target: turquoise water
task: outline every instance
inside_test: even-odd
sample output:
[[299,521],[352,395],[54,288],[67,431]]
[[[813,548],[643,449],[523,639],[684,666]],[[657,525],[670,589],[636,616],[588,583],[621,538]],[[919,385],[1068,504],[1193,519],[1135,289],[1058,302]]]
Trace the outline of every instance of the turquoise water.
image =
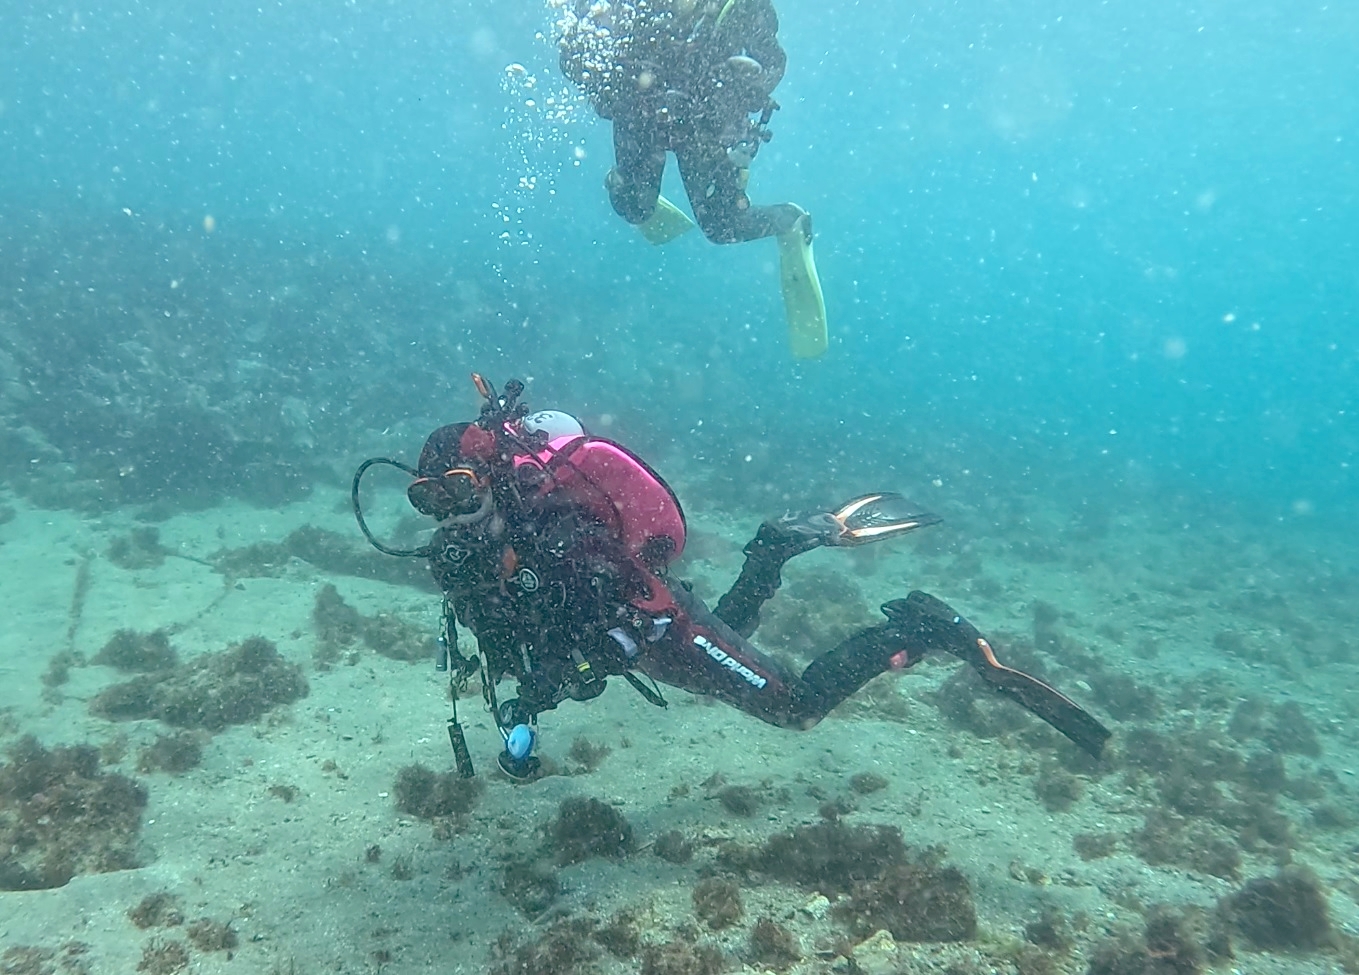
[[[1226,727],[1240,700],[1302,701],[1323,742],[1320,754],[1284,750],[1264,732],[1233,737],[1242,754],[1285,753],[1296,794],[1281,800],[1297,842],[1247,841],[1210,815],[1244,849],[1244,867],[1225,876],[1122,852],[1152,877],[1133,912],[1119,875],[1073,875],[1100,894],[1068,911],[1114,912],[1140,933],[1147,903],[1211,905],[1289,856],[1322,873],[1338,932],[1354,921],[1353,825],[1316,825],[1352,800],[1355,548],[1359,504],[1358,300],[1359,7],[1341,3],[1074,3],[778,4],[789,67],[749,191],[759,204],[791,200],[812,212],[832,345],[821,361],[788,356],[773,242],[716,248],[695,233],[655,250],[612,213],[603,187],[611,136],[557,72],[552,11],[531,2],[52,5],[0,0],[0,571],[25,608],[0,656],[10,680],[5,745],[32,731],[47,745],[153,739],[157,722],[109,726],[82,704],[117,675],[87,663],[115,630],[170,628],[188,657],[261,633],[310,668],[313,590],[329,580],[361,608],[430,628],[435,595],[292,551],[278,588],[231,609],[220,555],[314,524],[352,541],[347,476],[365,455],[414,459],[427,431],[476,409],[469,371],[527,379],[533,405],[566,409],[646,456],[676,487],[702,542],[683,570],[714,596],[739,567],[739,549],[761,517],[882,487],[910,493],[947,519],[909,553],[817,562],[763,646],[798,656],[910,586],[928,587],[1054,668],[1068,689],[1120,728],[1184,737],[1186,714]],[[1129,832],[1162,765],[1133,748],[1102,773],[1071,765],[1087,782],[1079,825],[1037,810],[1026,821],[1069,857],[1072,833]],[[1011,852],[994,837],[971,847],[939,817],[921,835],[951,847],[975,886],[992,946],[1048,902],[1005,893]],[[937,721],[923,682],[901,685],[911,718],[876,697],[828,731],[846,776],[865,764],[853,741],[887,742]],[[427,743],[374,752],[370,799],[414,756],[440,768],[443,703],[425,671],[402,662],[389,686],[430,691],[420,710],[388,723]],[[624,877],[566,867],[567,886],[618,885],[598,916],[656,897],[649,944],[681,926],[656,890],[690,882],[695,868],[628,863]],[[629,788],[618,746],[584,791],[621,797],[641,835],[723,829],[713,802],[660,809]],[[423,927],[386,963],[371,945],[345,942],[310,970],[435,970]],[[976,802],[1032,795],[1039,769],[1005,733],[963,722],[967,750],[999,735],[1015,760]],[[111,544],[139,525],[159,525],[171,561],[132,569],[108,558]],[[528,799],[500,784],[483,799],[496,814],[550,817],[565,786]],[[381,691],[314,676],[310,705],[364,709]],[[844,952],[824,917],[800,929],[807,972]],[[140,860],[201,871],[185,823]],[[229,782],[244,754],[227,732],[196,774]],[[746,840],[817,818],[816,802],[765,800],[774,823]],[[492,909],[471,924],[466,971],[478,970],[503,918]],[[674,730],[677,769],[691,725],[712,720],[740,736],[744,719],[694,706]],[[146,939],[135,931],[88,939],[109,971]],[[862,821],[914,828],[907,786]],[[765,910],[786,921],[810,895],[754,885]],[[923,776],[943,793],[961,773],[943,740]],[[32,934],[72,903],[27,901],[23,943],[40,945]],[[497,905],[498,874],[457,877],[459,896]],[[316,947],[273,931],[260,972]],[[192,805],[207,781],[151,776],[149,788]],[[77,688],[43,692],[42,669],[65,650]],[[731,765],[693,744],[731,780],[759,780],[760,750]],[[643,743],[649,716],[621,699],[616,733]],[[1092,924],[1060,963],[1083,972],[1102,933]],[[392,891],[350,883],[342,897],[354,917]],[[258,762],[286,768],[305,744],[282,733]],[[1156,708],[1133,706],[1109,682],[1120,676],[1160,695]],[[770,789],[791,788],[817,746],[801,744]],[[245,871],[206,898],[214,918],[250,879]],[[119,888],[115,901],[175,883],[158,873]],[[740,960],[755,909],[719,948]],[[469,870],[480,826],[452,841]],[[1237,957],[1244,971],[1282,965],[1265,952]],[[1338,965],[1345,949],[1329,944],[1306,965]],[[371,807],[375,830],[400,822],[385,802]],[[417,858],[450,855],[424,831]],[[1065,614],[1056,644],[1043,605]],[[353,870],[324,863],[317,886]],[[556,718],[586,733],[591,712]],[[138,775],[132,752],[107,769]],[[1079,644],[1103,664],[1052,649]],[[1185,867],[1188,887],[1153,873]],[[671,163],[665,193],[684,199]]]
[[[268,5],[246,10],[195,10],[152,4],[121,11],[14,7],[5,39],[1,155],[10,275],[37,213],[55,229],[45,261],[88,276],[90,251],[183,249],[159,277],[186,276],[182,292],[164,296],[151,268],[129,269],[151,293],[224,311],[214,294],[301,284],[279,264],[306,261],[313,288],[362,302],[369,277],[392,288],[378,320],[323,322],[320,331],[358,330],[336,343],[334,395],[351,382],[401,383],[414,361],[401,350],[451,335],[501,349],[540,377],[567,371],[603,398],[632,403],[657,427],[676,417],[676,387],[701,374],[738,410],[859,436],[865,426],[1030,442],[1035,466],[1114,486],[1135,476],[1208,494],[1238,496],[1285,516],[1299,503],[1325,518],[1353,510],[1353,259],[1356,14],[1343,5],[1159,7],[1116,3],[995,9],[965,4],[898,12],[867,3],[831,10],[793,3],[780,11],[790,62],[771,141],[754,170],[756,200],[795,199],[814,213],[835,346],[827,361],[799,369],[782,357],[770,247],[716,249],[690,238],[662,255],[640,247],[598,189],[609,155],[608,131],[577,104],[568,125],[543,121],[546,97],[562,94],[545,12],[533,6]],[[501,69],[519,62],[538,79],[539,110],[526,109]],[[269,336],[287,348],[309,329],[306,296]],[[373,424],[378,427],[435,399],[418,383]],[[489,294],[489,305],[450,322],[466,290]],[[473,344],[488,373],[507,369]],[[219,229],[204,240],[200,222],[211,214]]]

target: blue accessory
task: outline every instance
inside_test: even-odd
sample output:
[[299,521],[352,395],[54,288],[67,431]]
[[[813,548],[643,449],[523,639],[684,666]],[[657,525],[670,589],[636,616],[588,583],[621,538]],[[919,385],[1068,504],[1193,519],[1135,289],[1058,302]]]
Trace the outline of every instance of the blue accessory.
[[629,658],[635,657],[638,652],[638,645],[634,639],[625,631],[620,626],[607,631],[607,635],[614,639],[624,651],[625,655]]
[[536,737],[531,727],[525,724],[518,724],[506,735],[506,750],[514,760],[521,761],[528,757],[534,746]]

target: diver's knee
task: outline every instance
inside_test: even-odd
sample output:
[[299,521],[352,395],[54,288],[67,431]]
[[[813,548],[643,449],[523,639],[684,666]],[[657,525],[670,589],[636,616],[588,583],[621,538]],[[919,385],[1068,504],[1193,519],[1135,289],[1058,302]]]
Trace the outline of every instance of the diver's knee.
[[636,225],[644,223],[655,213],[659,196],[658,192],[650,192],[648,188],[629,182],[615,171],[611,170],[605,181],[605,187],[608,193],[611,205],[617,214],[631,224]]
[[696,209],[695,215],[699,226],[705,237],[712,243],[721,245],[734,243],[738,242],[740,238],[734,231],[729,221],[719,216],[710,210]]

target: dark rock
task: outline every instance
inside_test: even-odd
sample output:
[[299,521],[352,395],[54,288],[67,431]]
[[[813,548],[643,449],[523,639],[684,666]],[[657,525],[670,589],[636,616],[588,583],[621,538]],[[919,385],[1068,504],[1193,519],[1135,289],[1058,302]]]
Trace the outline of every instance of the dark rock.
[[622,813],[610,805],[594,798],[570,797],[561,802],[557,814],[547,829],[547,848],[559,864],[565,865],[579,862],[592,857],[624,858],[632,851],[634,844],[632,827]]
[[719,930],[737,924],[745,914],[739,887],[731,881],[718,878],[710,878],[700,882],[692,891],[692,899],[696,916],[711,930]]
[[1252,878],[1240,891],[1223,900],[1223,906],[1236,931],[1254,947],[1261,950],[1299,949],[1314,950],[1332,944],[1333,933],[1326,896],[1316,875],[1305,868],[1290,865],[1272,876]]
[[284,660],[270,640],[255,636],[216,654],[205,654],[175,668],[141,676],[106,689],[90,701],[90,712],[113,721],[153,717],[179,727],[219,731],[230,725],[252,722],[275,706],[297,700],[308,693],[307,683],[299,667]]
[[481,779],[465,779],[453,772],[436,773],[424,765],[414,764],[401,768],[392,789],[397,811],[422,819],[431,820],[443,817],[458,817],[469,813],[482,789]]

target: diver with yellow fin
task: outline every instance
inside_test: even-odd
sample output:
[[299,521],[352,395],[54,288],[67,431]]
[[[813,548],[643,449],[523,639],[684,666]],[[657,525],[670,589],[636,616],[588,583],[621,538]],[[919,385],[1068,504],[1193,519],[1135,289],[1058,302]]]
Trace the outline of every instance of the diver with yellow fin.
[[778,18],[770,0],[575,0],[560,22],[560,57],[563,73],[586,93],[599,116],[612,121],[615,164],[604,180],[613,208],[655,246],[665,244],[691,229],[695,222],[659,192],[668,152],[674,153],[695,220],[709,240],[722,245],[775,236],[778,242],[780,277],[792,352],[798,358],[818,358],[828,348],[825,306],[813,256],[811,217],[794,203],[753,206],[746,192],[750,166],[761,145],[770,140],[769,121],[779,106],[770,96],[786,70],[786,54],[777,40]]

